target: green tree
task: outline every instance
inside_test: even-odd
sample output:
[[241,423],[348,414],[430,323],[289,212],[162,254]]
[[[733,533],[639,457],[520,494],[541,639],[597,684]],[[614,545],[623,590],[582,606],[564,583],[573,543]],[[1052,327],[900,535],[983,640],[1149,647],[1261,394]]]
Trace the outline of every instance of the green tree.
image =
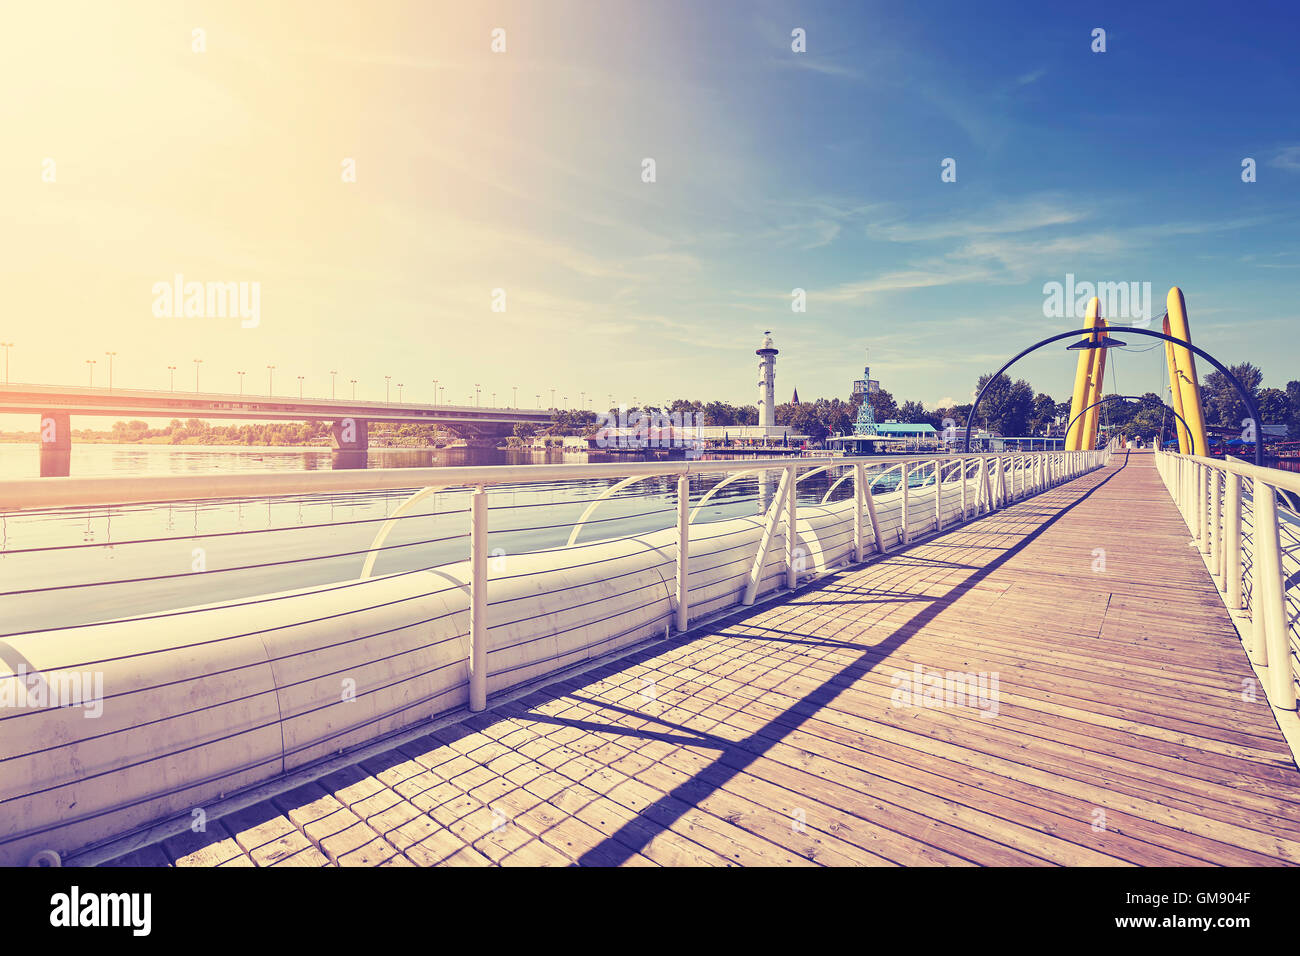
[[876,392],[869,395],[867,399],[871,406],[877,422],[881,422],[896,419],[898,412],[898,405],[890,392],[880,387]]
[[929,416],[922,404],[915,401],[907,401],[898,407],[895,416],[902,423],[925,423]]
[[705,425],[732,426],[738,424],[738,416],[737,409],[728,403],[717,401],[705,403],[702,409]]
[[1057,404],[1055,400],[1045,393],[1038,393],[1033,400],[1033,407],[1029,424],[1029,431],[1031,435],[1045,435],[1050,427],[1056,424]]
[[827,437],[829,431],[815,405],[811,403],[801,403],[796,406],[786,406],[795,409],[792,418],[788,423],[792,431],[797,434],[807,435],[812,442],[820,443]]
[[[1020,437],[1026,434],[1034,407],[1034,393],[1030,385],[1023,380],[1012,381],[1004,372],[989,387],[982,400],[978,413],[987,428],[1006,437]],[[979,378],[978,389],[983,389],[993,376],[985,375]]]
[[[1238,426],[1247,416],[1246,408],[1232,383],[1220,372],[1215,370],[1201,384],[1200,392],[1207,424],[1234,427]],[[1247,361],[1229,368],[1252,398],[1256,398],[1262,383],[1262,372],[1258,367]]]

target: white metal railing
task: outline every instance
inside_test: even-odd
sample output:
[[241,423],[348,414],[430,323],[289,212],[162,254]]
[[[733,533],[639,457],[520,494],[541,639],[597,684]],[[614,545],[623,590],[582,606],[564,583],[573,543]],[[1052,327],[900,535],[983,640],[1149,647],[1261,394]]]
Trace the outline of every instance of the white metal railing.
[[[34,674],[100,674],[111,733],[67,706],[0,709],[0,865],[19,863],[48,850],[67,852],[109,840],[145,838],[162,825],[188,827],[192,808],[322,762],[463,706],[482,711],[490,696],[691,626],[1056,486],[1108,462],[1109,450],[839,459],[790,459],[464,467],[95,479],[82,478],[0,481],[0,514],[63,507],[99,507],[148,502],[213,501],[400,489],[427,500],[427,488],[455,489],[467,506],[426,516],[457,523],[456,540],[468,538],[468,560],[431,554],[411,570],[371,576],[372,559],[395,518],[423,519],[404,505],[373,519],[381,530],[367,548],[340,547],[364,571],[290,589],[260,581],[245,597],[187,603],[183,592],[159,614],[122,600],[111,620],[6,633],[0,682],[19,679],[14,660]],[[488,548],[490,524],[505,536],[517,530],[498,517],[517,508],[582,505],[584,500],[489,506],[529,484],[594,479],[614,484],[631,477],[658,478],[659,528],[627,534],[591,532],[597,521],[623,522],[567,512],[544,529],[558,544],[499,556]],[[760,514],[705,519],[697,508],[731,475],[758,471]],[[78,589],[106,583],[137,589],[154,580],[132,572],[120,581],[63,583],[9,594],[57,605],[77,602]],[[808,494],[800,478],[830,469],[827,485],[852,483],[852,495]],[[65,559],[37,548],[5,560]],[[161,575],[170,588],[184,573]],[[198,582],[224,568],[192,574]],[[157,541],[190,540],[188,533]]]
[[[851,523],[852,544],[841,549],[852,562],[1006,505],[1105,464],[1109,450],[1079,452],[1048,451],[843,458],[830,463],[822,459],[719,460],[585,464],[480,466],[120,478],[67,478],[0,481],[0,513],[39,508],[65,508],[421,487],[395,510],[373,540],[359,576],[363,580],[372,576],[375,560],[395,522],[429,494],[449,488],[470,488],[468,581],[470,705],[475,711],[485,707],[487,679],[485,655],[488,644],[488,489],[495,485],[598,479],[619,479],[591,502],[572,528],[566,547],[571,547],[599,504],[613,492],[646,478],[678,477],[678,512],[672,623],[684,630],[692,616],[689,562],[693,523],[715,491],[741,476],[780,474],[780,483],[764,515],[740,604],[753,604],[762,586],[772,546],[780,541],[785,587],[795,587],[800,577],[799,536],[798,482],[817,473],[842,467],[846,471],[833,485],[853,481],[853,506],[844,516],[819,508],[830,522]],[[724,476],[691,508],[689,478],[707,474]],[[887,534],[877,513],[876,500],[884,496],[899,513]],[[824,507],[834,487],[821,499]],[[885,482],[896,471],[897,481]]]
[[1235,460],[1227,461],[1156,451],[1158,472],[1180,510],[1229,610],[1239,612],[1248,620],[1242,639],[1251,661],[1261,673],[1264,689],[1273,706],[1286,712],[1297,709],[1297,653],[1300,638],[1300,474],[1258,466]]

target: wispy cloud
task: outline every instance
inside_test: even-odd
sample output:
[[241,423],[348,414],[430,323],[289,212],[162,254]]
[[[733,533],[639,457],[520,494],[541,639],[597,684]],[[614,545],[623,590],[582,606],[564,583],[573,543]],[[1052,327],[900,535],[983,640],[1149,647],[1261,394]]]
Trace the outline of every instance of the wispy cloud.
[[1282,147],[1266,162],[1269,166],[1295,172],[1300,172],[1300,144]]

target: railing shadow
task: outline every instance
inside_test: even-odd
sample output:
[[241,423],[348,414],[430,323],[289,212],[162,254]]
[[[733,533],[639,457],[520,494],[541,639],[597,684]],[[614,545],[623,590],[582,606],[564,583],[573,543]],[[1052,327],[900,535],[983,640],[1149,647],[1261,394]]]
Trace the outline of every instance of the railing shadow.
[[[887,658],[934,617],[961,599],[984,579],[1103,487],[1128,465],[1127,455],[1122,464],[1072,501],[1060,508],[1020,541],[948,591],[865,653],[816,687],[811,692],[738,742],[687,731],[705,746],[718,747],[719,755],[709,764],[641,811],[635,821],[630,821],[578,858],[577,865],[610,865],[611,861],[624,862],[672,825],[704,796],[716,791],[755,762],[785,733],[785,729],[813,716]],[[649,661],[663,652],[663,643],[618,661],[620,667]],[[627,731],[618,726],[579,721],[587,729],[616,736]],[[759,614],[761,610],[732,616],[718,626]],[[546,721],[565,725],[565,719],[546,716]],[[699,637],[686,634],[680,643],[687,644]],[[654,719],[639,711],[631,713],[642,719]],[[601,701],[601,708],[619,709]],[[529,714],[529,719],[539,719],[539,715]],[[819,590],[815,583],[806,589]]]
[[[790,730],[816,714],[886,659],[941,612],[953,606],[986,578],[1104,486],[1129,464],[1127,458],[1092,486],[1056,507],[1042,508],[1042,494],[1010,506],[1037,503],[1046,517],[1007,548],[993,548],[998,554],[939,597],[896,592],[881,596],[896,601],[930,604],[907,621],[898,625],[885,639],[870,646],[803,635],[787,631],[745,635],[748,639],[789,646],[827,646],[862,654],[749,735],[737,741],[692,728],[649,713],[568,691],[556,691],[563,677],[515,701],[503,703],[436,732],[436,740],[449,745],[507,718],[578,730],[600,736],[654,741],[715,751],[712,760],[579,857],[576,865],[595,866],[618,865],[633,857],[692,808],[752,765]],[[654,643],[609,663],[604,670],[618,672],[655,660],[667,650],[699,642],[700,632],[691,632]],[[541,712],[539,706],[562,698],[650,725],[637,727],[582,718],[569,718]],[[763,615],[767,607],[740,608],[711,624],[713,631]],[[872,564],[907,557],[909,551],[943,545],[942,536],[898,548],[874,560]],[[400,751],[392,751],[364,763],[373,773],[410,759]],[[842,578],[803,585],[795,594],[815,594],[832,588],[850,594]],[[977,521],[945,530],[944,535],[970,529]],[[591,674],[566,681],[589,681]]]

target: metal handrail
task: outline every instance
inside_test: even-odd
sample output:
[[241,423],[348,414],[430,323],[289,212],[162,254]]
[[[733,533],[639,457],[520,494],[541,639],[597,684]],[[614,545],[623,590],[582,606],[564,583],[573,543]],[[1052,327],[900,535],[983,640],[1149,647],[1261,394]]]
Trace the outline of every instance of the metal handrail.
[[[435,484],[446,488],[591,479],[618,479],[634,476],[675,476],[730,472],[738,468],[757,470],[789,468],[792,458],[757,460],[698,460],[692,461],[490,465],[320,471],[114,477],[73,477],[0,480],[0,513],[40,508],[97,506],[245,498],[265,498],[303,494],[390,490],[418,490]],[[843,458],[843,464],[887,464],[896,467],[955,457],[951,453],[909,456],[900,461],[896,455]],[[971,453],[959,457],[997,459],[998,453]],[[1050,451],[1029,454],[1051,455]],[[793,459],[810,462],[816,459]]]
[[1228,608],[1248,619],[1242,641],[1272,705],[1282,711],[1295,711],[1297,704],[1295,643],[1300,640],[1300,627],[1288,611],[1288,604],[1300,601],[1300,562],[1290,547],[1282,548],[1284,530],[1290,544],[1300,544],[1300,530],[1281,519],[1277,493],[1300,494],[1300,474],[1240,462],[1167,452],[1157,448],[1154,456],[1161,479],[1180,510]]

